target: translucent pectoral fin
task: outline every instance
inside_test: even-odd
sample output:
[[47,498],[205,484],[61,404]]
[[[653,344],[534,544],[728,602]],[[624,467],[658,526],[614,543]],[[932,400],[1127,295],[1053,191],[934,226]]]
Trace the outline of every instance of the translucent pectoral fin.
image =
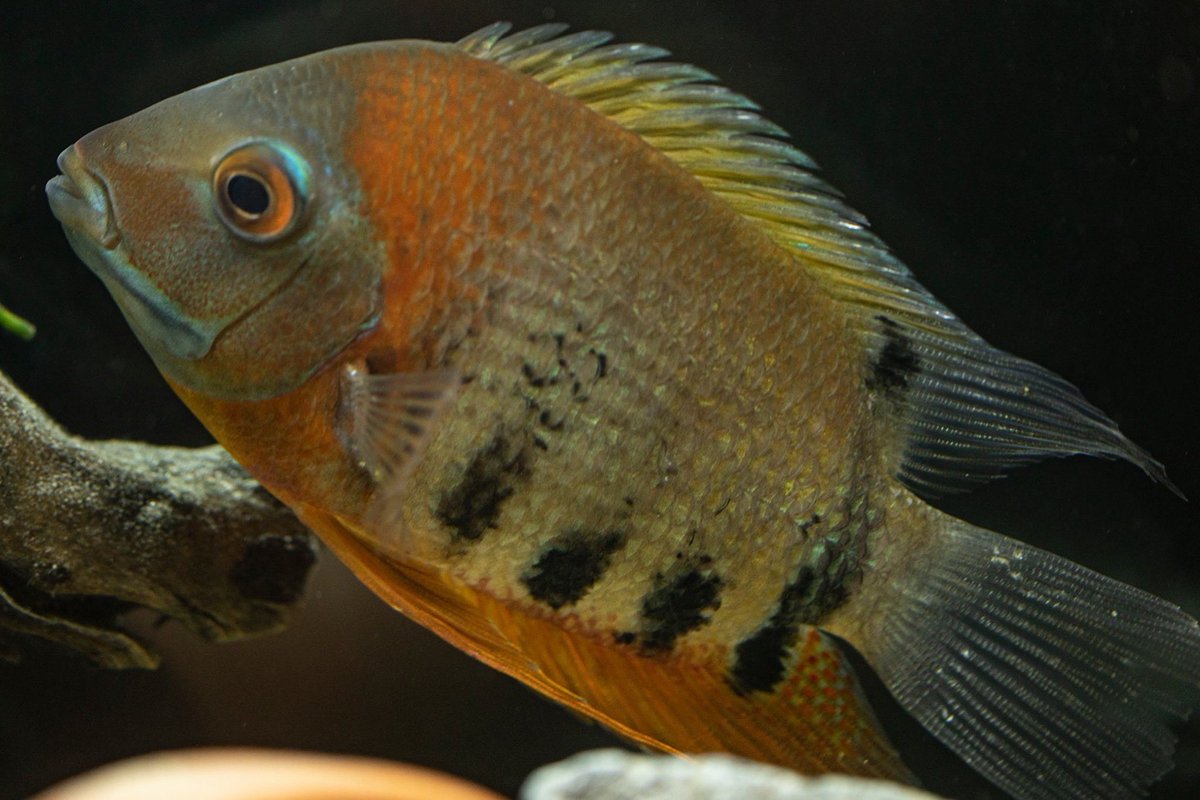
[[438,422],[451,405],[461,384],[461,374],[451,369],[409,373],[372,374],[359,367],[349,367],[343,376],[344,390],[348,403],[349,446],[358,462],[374,479],[378,489],[368,513],[369,528],[380,536],[377,545],[386,550],[404,550],[406,528],[402,512],[402,504],[407,483],[438,427]]

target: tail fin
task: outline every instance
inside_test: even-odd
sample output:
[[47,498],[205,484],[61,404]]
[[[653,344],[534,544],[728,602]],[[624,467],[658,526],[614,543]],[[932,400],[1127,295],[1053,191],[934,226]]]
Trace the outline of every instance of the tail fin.
[[1186,716],[1200,695],[1200,625],[1175,605],[1049,553],[944,516],[944,526],[909,578],[889,581],[877,608],[887,609],[886,617],[871,621],[853,643],[866,656],[900,704],[938,738],[983,775],[1021,800],[1113,799],[1138,797],[1171,767],[1175,738],[1166,723]]

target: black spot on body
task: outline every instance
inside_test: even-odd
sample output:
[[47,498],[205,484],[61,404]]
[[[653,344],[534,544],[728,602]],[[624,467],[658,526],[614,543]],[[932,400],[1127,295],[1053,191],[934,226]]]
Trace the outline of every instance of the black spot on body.
[[796,627],[779,624],[768,624],[751,637],[740,642],[735,648],[735,662],[730,672],[729,679],[735,691],[743,696],[755,691],[770,692],[783,679],[785,670],[784,658],[795,642],[798,631]]
[[539,416],[539,423],[544,426],[547,430],[554,432],[561,431],[565,425],[565,418],[560,418],[556,420],[552,418],[550,411],[544,409]]
[[594,377],[595,381],[607,377],[608,367],[608,358],[606,353],[598,351],[594,348],[590,348],[588,353],[596,358],[596,365]]
[[538,375],[530,364],[526,362],[522,364],[522,374],[530,386],[534,388],[543,388],[547,383],[546,377]]
[[[785,660],[798,638],[801,625],[815,625],[831,611],[841,605],[849,597],[848,567],[852,560],[842,557],[846,550],[842,539],[825,538],[821,557],[812,564],[804,564],[798,570],[794,579],[785,587],[780,596],[777,609],[764,625],[735,647],[734,660],[728,678],[735,691],[743,695],[756,691],[766,692],[773,691],[786,674]],[[820,523],[820,515],[813,515],[811,525]]]
[[451,528],[456,539],[476,542],[488,530],[496,527],[503,503],[513,494],[518,483],[529,474],[524,448],[514,448],[505,436],[497,435],[490,443],[476,453],[460,482],[441,497],[436,512],[439,519]]
[[231,570],[230,579],[242,595],[249,599],[281,604],[294,603],[302,594],[306,578],[316,559],[316,554],[310,542],[305,538],[267,534],[257,537],[248,544],[242,556]]
[[576,603],[598,581],[610,564],[612,554],[624,544],[625,538],[620,531],[609,531],[601,534],[589,533],[575,529],[553,540],[544,548],[534,565],[520,577],[532,597],[556,609]]
[[722,579],[710,570],[711,558],[703,556],[680,561],[673,566],[668,576],[657,576],[656,587],[643,598],[640,614],[642,624],[640,638],[643,651],[648,654],[670,651],[679,637],[707,624],[711,616],[706,612],[720,608],[719,596],[723,583]]
[[900,325],[888,317],[880,315],[875,317],[881,324],[886,341],[871,365],[871,373],[867,380],[868,388],[885,392],[900,392],[907,388],[912,377],[921,370],[920,360],[913,349],[910,338],[905,334]]
[[806,597],[812,586],[814,575],[810,568],[802,567],[794,581],[787,585],[780,596],[778,609],[760,629],[736,646],[734,663],[729,678],[735,690],[742,695],[755,691],[770,692],[784,677],[786,655],[796,642]]

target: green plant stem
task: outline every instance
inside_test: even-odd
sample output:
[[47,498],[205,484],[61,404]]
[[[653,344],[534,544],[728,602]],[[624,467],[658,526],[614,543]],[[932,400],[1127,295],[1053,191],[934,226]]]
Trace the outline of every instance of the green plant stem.
[[36,328],[33,324],[11,312],[0,303],[0,328],[9,332],[27,341],[33,338],[36,332]]

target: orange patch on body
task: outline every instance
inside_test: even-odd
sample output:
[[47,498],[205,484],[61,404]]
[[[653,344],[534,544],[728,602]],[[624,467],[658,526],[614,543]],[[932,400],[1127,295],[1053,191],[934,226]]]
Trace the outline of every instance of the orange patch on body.
[[[393,359],[388,371],[425,369],[444,354],[437,350],[446,343],[435,334],[442,322],[465,307],[473,319],[487,300],[466,276],[485,267],[482,243],[485,236],[518,236],[520,231],[502,230],[495,223],[496,188],[478,179],[488,171],[483,154],[467,146],[461,131],[471,126],[459,117],[478,110],[457,108],[448,101],[455,88],[444,81],[422,80],[422,70],[431,68],[422,60],[439,57],[435,52],[421,52],[419,59],[410,53],[382,52],[359,65],[355,81],[359,86],[355,124],[346,137],[345,156],[359,177],[363,194],[360,213],[370,221],[375,239],[385,246],[388,266],[383,282],[383,315],[375,338],[388,353],[373,356]],[[494,116],[495,136],[505,136],[506,116]]]

